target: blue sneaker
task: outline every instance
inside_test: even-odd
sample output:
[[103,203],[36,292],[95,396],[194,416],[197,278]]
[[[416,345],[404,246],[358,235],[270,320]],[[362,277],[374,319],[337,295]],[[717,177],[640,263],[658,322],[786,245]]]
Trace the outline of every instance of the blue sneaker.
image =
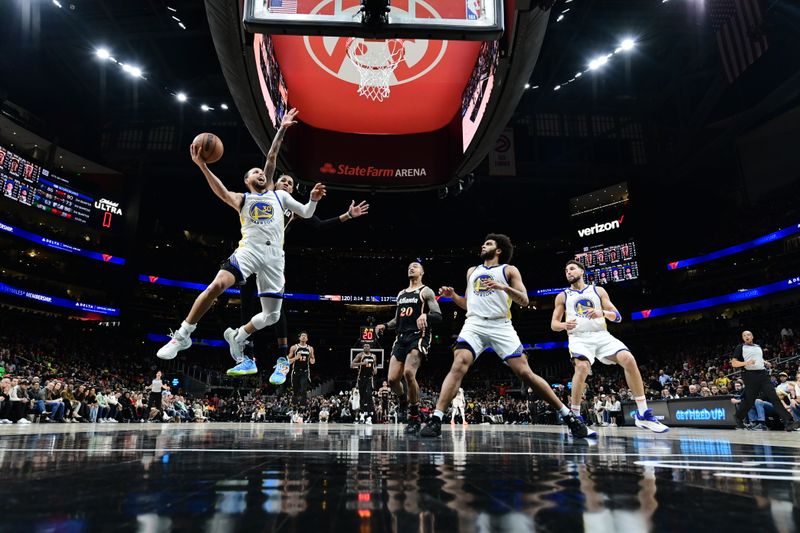
[[284,357],[280,357],[274,367],[274,371],[269,380],[271,384],[276,385],[281,385],[286,381],[286,377],[290,369],[290,366],[288,362],[288,359]]
[[652,409],[649,408],[645,410],[644,414],[640,414],[636,411],[635,421],[635,425],[640,428],[648,429],[654,432],[659,433],[667,432],[669,428],[658,420],[654,415]]
[[239,376],[256,374],[258,371],[255,361],[249,358],[245,357],[245,359],[239,364],[230,369],[227,370],[227,374],[233,376]]

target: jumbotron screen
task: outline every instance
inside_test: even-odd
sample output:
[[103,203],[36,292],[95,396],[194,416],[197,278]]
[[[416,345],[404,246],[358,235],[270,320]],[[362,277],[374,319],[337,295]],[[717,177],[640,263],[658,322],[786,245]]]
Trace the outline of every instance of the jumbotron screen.
[[98,198],[79,190],[66,178],[52,173],[47,169],[26,159],[10,150],[0,146],[0,179],[3,189],[3,198],[15,201],[21,204],[35,208],[61,218],[71,220],[87,226],[108,229],[115,229],[121,225],[122,209],[119,203],[104,197]]
[[633,280],[639,277],[638,263],[636,259],[636,247],[633,240],[622,244],[606,246],[600,245],[595,247],[587,248],[575,255],[575,259],[586,265],[586,282],[602,285],[607,283]]

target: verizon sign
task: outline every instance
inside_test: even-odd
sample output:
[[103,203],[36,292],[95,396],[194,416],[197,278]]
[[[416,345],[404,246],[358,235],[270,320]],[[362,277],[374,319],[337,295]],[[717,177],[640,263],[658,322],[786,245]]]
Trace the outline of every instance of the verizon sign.
[[592,226],[577,230],[579,237],[583,238],[608,231],[619,229],[624,221],[624,214],[618,219],[603,223],[597,223]]

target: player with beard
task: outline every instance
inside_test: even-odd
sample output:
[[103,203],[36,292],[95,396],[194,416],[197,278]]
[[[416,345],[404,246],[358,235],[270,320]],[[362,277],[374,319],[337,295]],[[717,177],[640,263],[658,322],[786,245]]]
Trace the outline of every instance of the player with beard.
[[251,321],[237,330],[229,328],[223,335],[230,345],[232,354],[240,363],[227,372],[232,375],[244,375],[257,373],[256,363],[240,352],[248,335],[279,320],[285,279],[284,270],[285,263],[283,247],[284,227],[282,212],[287,208],[304,219],[314,215],[317,203],[326,193],[325,187],[318,182],[312,190],[308,204],[301,204],[284,191],[270,191],[277,157],[277,149],[287,128],[294,124],[297,111],[292,108],[285,117],[271,147],[264,169],[254,168],[245,173],[244,181],[249,193],[231,192],[209,168],[201,155],[200,145],[191,144],[190,151],[193,162],[199,167],[213,192],[224,202],[238,212],[240,218],[242,237],[236,250],[222,265],[214,280],[196,299],[189,313],[177,331],[171,334],[171,340],[158,350],[157,357],[172,360],[178,352],[191,346],[191,335],[200,319],[210,308],[218,296],[237,282],[241,283],[255,273],[262,309]]
[[501,234],[488,234],[479,253],[483,263],[467,271],[467,289],[464,297],[456,294],[453,287],[445,286],[439,289],[440,295],[452,299],[457,306],[467,311],[464,325],[454,346],[454,362],[442,385],[434,413],[420,432],[421,437],[437,437],[441,435],[441,426],[444,413],[457,393],[464,375],[485,349],[491,348],[515,374],[561,414],[574,437],[583,438],[588,436],[588,431],[584,423],[569,410],[557,397],[548,383],[532,371],[529,365],[520,340],[511,322],[511,302],[523,307],[529,304],[528,295],[519,270],[508,263],[513,255],[513,246],[508,236]]
[[[580,416],[580,405],[586,379],[590,372],[592,364],[597,360],[607,365],[618,364],[624,369],[626,381],[634,396],[637,406],[635,425],[658,433],[666,432],[669,428],[658,420],[647,406],[643,381],[635,358],[625,345],[607,331],[607,320],[617,323],[621,322],[621,315],[610,300],[608,293],[604,288],[586,284],[584,280],[585,266],[576,260],[567,261],[565,269],[566,280],[571,286],[557,295],[551,322],[552,331],[566,331],[569,339],[569,350],[574,368],[574,375],[572,380],[571,409],[575,416]],[[567,321],[562,321],[565,314]]]
[[399,398],[401,417],[408,411],[408,424],[404,430],[408,433],[416,433],[420,431],[419,400],[419,386],[415,377],[423,358],[428,352],[432,336],[430,325],[441,322],[443,318],[433,290],[422,284],[424,269],[420,262],[415,261],[409,264],[408,269],[409,286],[398,294],[396,313],[395,317],[385,324],[376,325],[375,331],[378,336],[386,330],[397,329],[397,337],[393,345],[388,374],[389,385]]
[[[307,221],[309,225],[315,229],[326,230],[335,228],[347,221],[355,219],[367,214],[370,206],[364,200],[357,204],[352,200],[347,211],[341,215],[324,220],[315,215],[307,219],[299,219]],[[275,330],[280,356],[288,356],[288,323],[286,317],[286,306],[284,301],[279,319],[275,326]],[[286,174],[282,174],[276,181],[274,187],[276,191],[281,190],[291,195],[294,191],[294,178]],[[241,308],[243,319],[252,315],[252,309],[255,303],[254,299],[243,297]],[[285,229],[286,233],[297,224],[291,224],[298,220],[292,211],[287,209],[284,213]],[[240,294],[247,295],[256,294],[255,280],[248,279]],[[248,343],[244,350],[246,355],[252,356],[252,343]],[[281,390],[286,385],[280,385],[279,394]]]

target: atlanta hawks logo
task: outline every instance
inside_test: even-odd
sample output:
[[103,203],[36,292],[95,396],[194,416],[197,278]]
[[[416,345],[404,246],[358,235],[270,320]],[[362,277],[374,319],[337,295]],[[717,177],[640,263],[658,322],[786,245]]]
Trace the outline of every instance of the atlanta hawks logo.
[[[416,39],[401,39],[404,50],[403,60],[394,68],[394,72],[389,81],[390,86],[405,84],[424,76],[433,70],[444,56],[447,46],[447,41]],[[309,56],[322,70],[343,81],[357,85],[360,83],[360,75],[356,68],[348,58],[347,38],[341,37],[303,36],[303,41]],[[409,17],[442,19],[432,6],[423,0],[397,0],[392,2],[392,17],[406,19]],[[325,15],[341,14],[348,15],[356,19],[360,6],[360,0],[323,0],[309,13]],[[367,47],[385,46],[382,41],[367,41],[363,44]]]

